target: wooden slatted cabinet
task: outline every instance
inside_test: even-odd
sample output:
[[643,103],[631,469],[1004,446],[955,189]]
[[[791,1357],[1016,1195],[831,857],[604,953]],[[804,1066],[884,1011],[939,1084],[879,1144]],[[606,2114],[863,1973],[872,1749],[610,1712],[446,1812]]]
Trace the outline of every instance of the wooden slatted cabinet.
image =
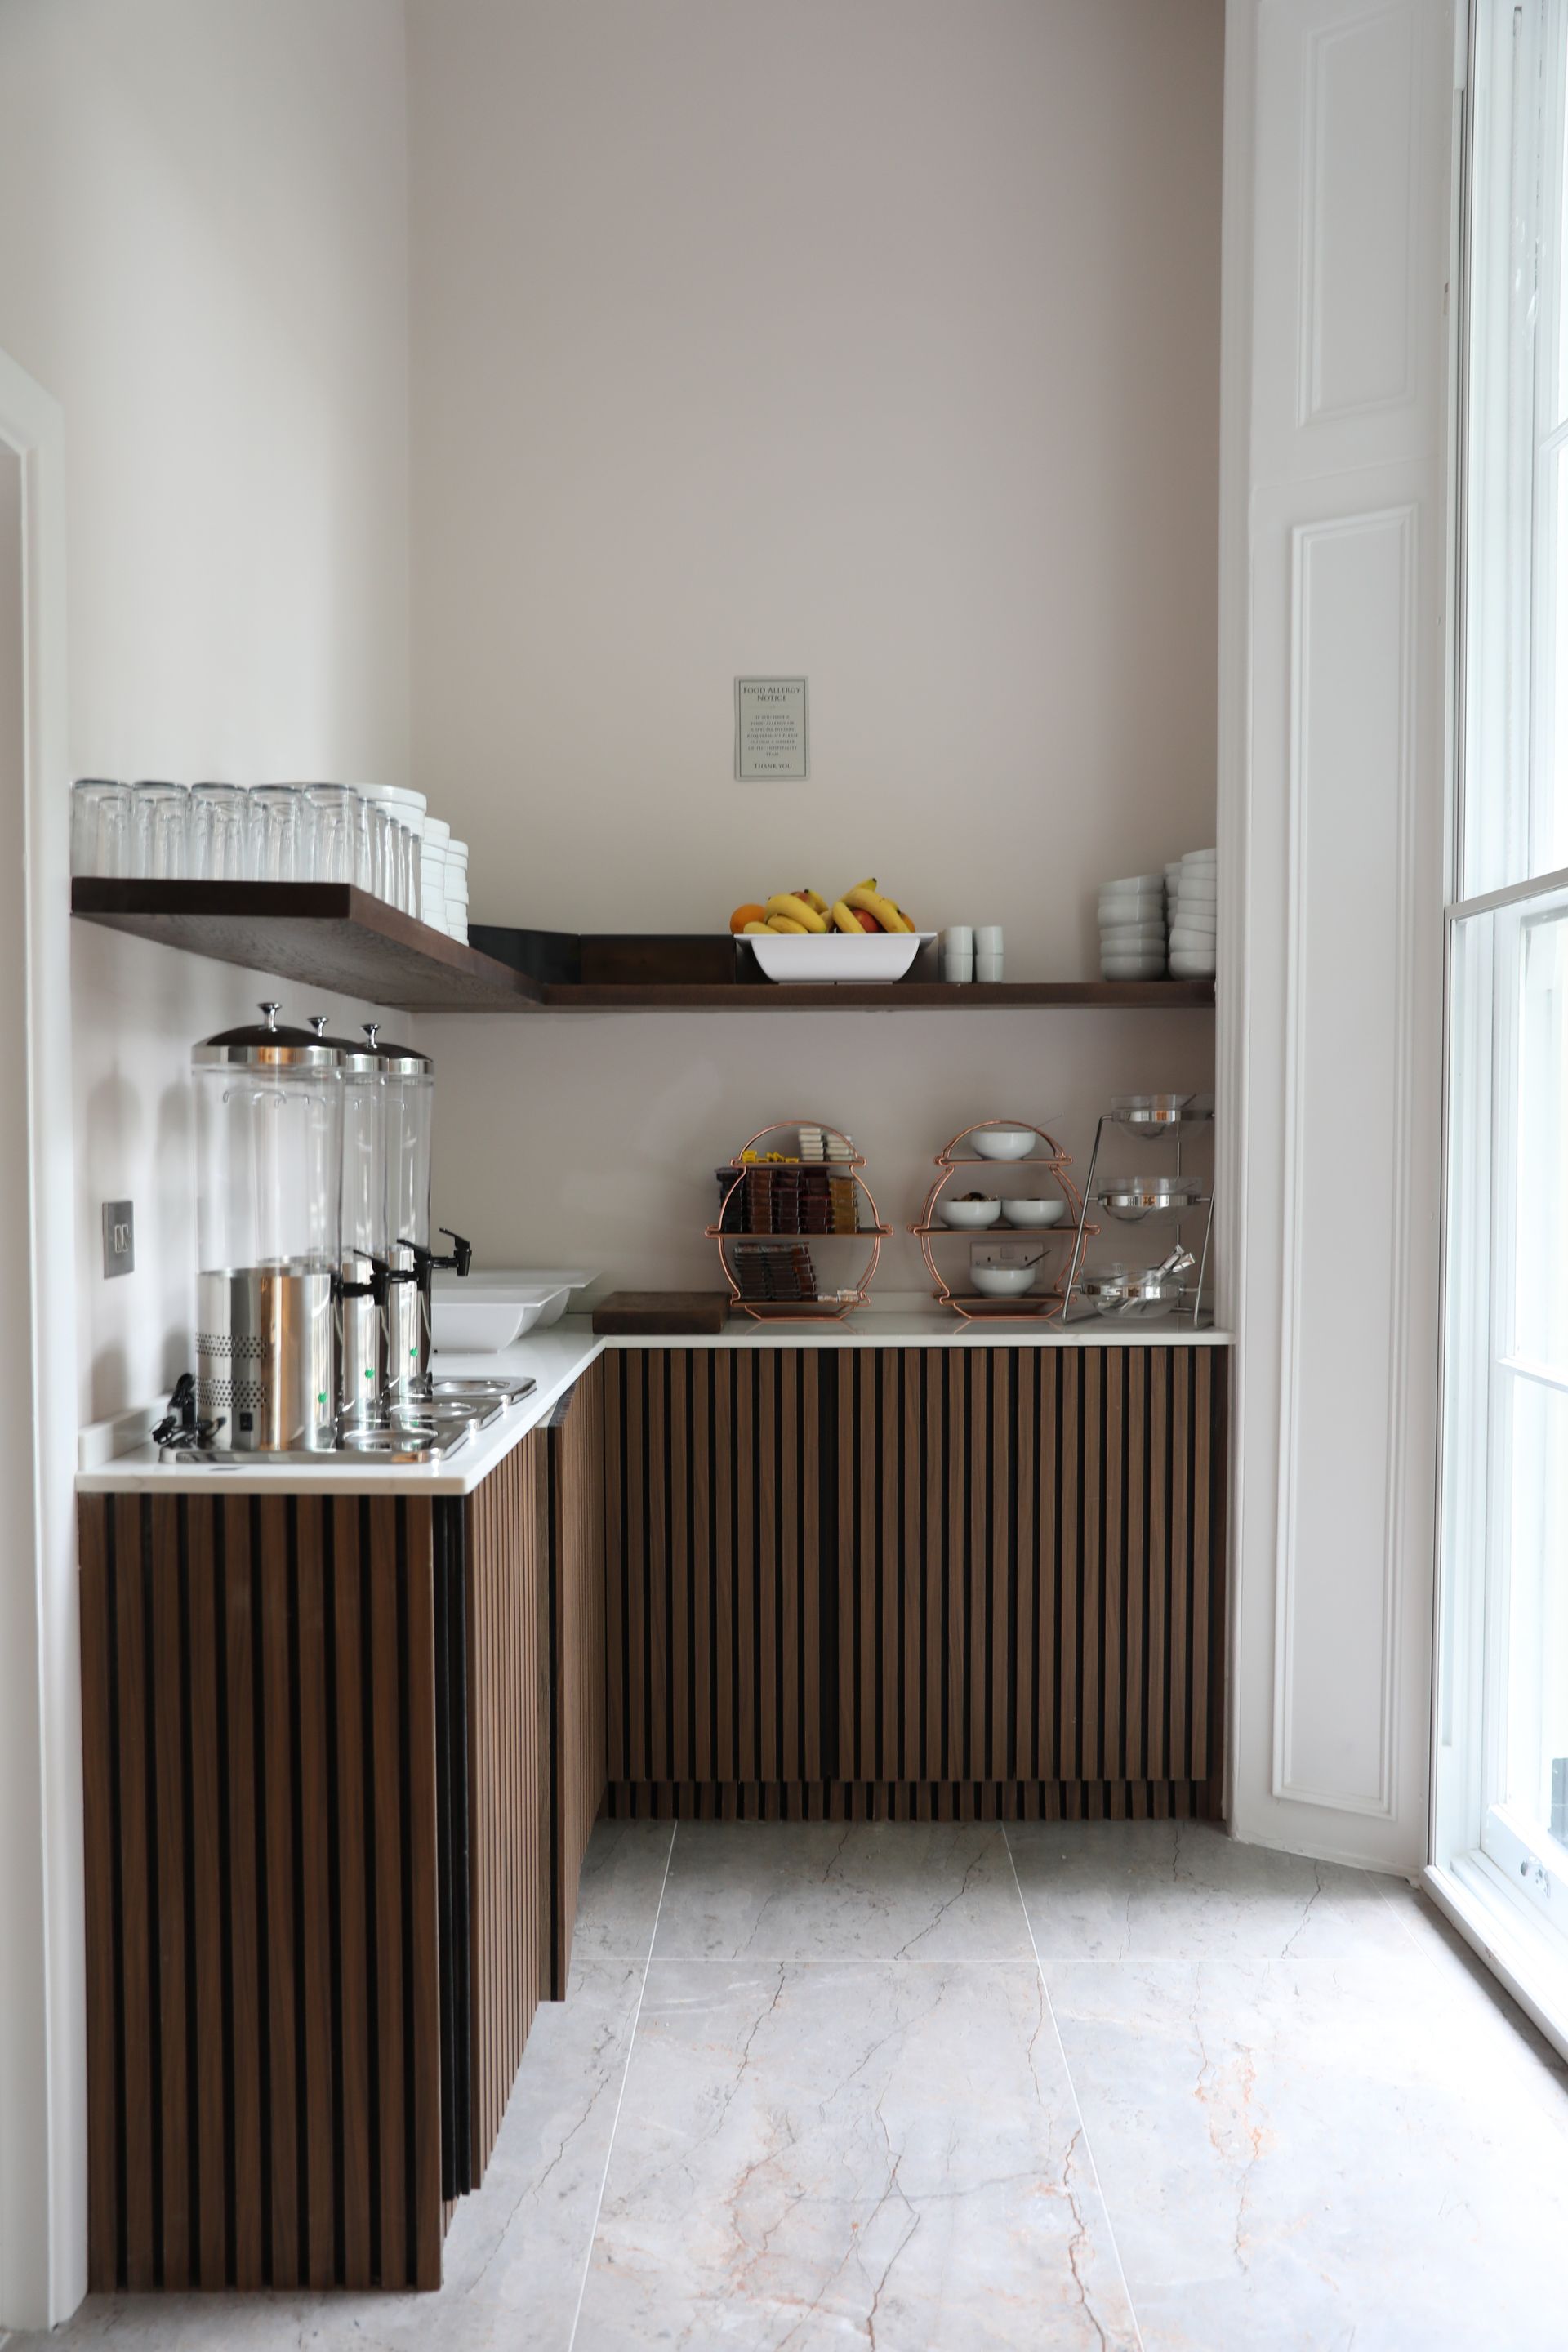
[[606,1430],[609,1802],[612,1812],[763,1816],[1217,1813],[1221,1803],[1226,1350],[1215,1345],[622,1350],[606,1360]]
[[93,2288],[436,2286],[450,2202],[481,2179],[537,2003],[564,1985],[577,1867],[603,1787],[598,1454],[602,1408],[595,1369],[552,1426],[533,1430],[468,1498],[187,1494],[82,1497],[80,1512],[89,2021],[89,2271]]

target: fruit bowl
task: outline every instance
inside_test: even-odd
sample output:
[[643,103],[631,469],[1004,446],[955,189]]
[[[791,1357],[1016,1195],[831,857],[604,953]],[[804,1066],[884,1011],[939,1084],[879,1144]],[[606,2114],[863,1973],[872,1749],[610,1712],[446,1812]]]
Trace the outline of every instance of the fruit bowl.
[[762,971],[773,982],[785,983],[877,983],[896,982],[908,972],[921,947],[935,940],[935,932],[864,933],[858,938],[836,930],[814,933],[755,933],[744,937],[742,943],[753,950]]

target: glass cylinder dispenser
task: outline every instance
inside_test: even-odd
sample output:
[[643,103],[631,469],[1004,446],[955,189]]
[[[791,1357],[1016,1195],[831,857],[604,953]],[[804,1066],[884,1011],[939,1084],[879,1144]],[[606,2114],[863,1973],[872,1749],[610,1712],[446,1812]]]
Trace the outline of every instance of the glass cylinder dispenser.
[[336,1444],[341,1363],[334,1296],[340,1277],[342,1147],[342,1055],[304,1031],[279,1026],[277,1003],[265,1003],[262,1024],[226,1031],[194,1049],[197,1158],[196,1404],[199,1417],[213,1423],[216,1447],[244,1454],[328,1450]]
[[341,1382],[339,1395],[339,1436],[348,1442],[388,1426],[391,1385],[388,1311],[389,1286],[386,1137],[387,1081],[384,1061],[363,1043],[327,1035],[325,1015],[311,1015],[310,1024],[319,1044],[339,1054],[342,1093],[342,1139],[339,1323]]
[[411,1048],[379,1041],[377,1024],[366,1024],[365,1035],[384,1073],[385,1093],[389,1292],[387,1316],[389,1338],[389,1387],[394,1402],[408,1402],[430,1397],[430,1213],[435,1072],[430,1058]]

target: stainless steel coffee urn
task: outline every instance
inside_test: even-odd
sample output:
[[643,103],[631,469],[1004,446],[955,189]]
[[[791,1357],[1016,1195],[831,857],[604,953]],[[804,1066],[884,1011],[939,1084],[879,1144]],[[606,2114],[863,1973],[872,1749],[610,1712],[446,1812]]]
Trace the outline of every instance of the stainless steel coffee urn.
[[343,1056],[339,1049],[303,1031],[278,1025],[276,1003],[262,1003],[263,1023],[222,1033],[194,1048],[198,1190],[195,1410],[216,1448],[247,1454],[331,1450],[337,1443],[341,1378],[338,1292],[342,1277]]

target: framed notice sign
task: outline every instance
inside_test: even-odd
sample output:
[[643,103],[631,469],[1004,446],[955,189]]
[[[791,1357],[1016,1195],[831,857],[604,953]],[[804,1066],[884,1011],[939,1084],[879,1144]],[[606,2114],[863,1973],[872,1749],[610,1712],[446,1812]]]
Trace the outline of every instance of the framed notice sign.
[[735,682],[736,703],[735,775],[739,781],[805,780],[808,775],[806,681],[804,677],[738,677]]

